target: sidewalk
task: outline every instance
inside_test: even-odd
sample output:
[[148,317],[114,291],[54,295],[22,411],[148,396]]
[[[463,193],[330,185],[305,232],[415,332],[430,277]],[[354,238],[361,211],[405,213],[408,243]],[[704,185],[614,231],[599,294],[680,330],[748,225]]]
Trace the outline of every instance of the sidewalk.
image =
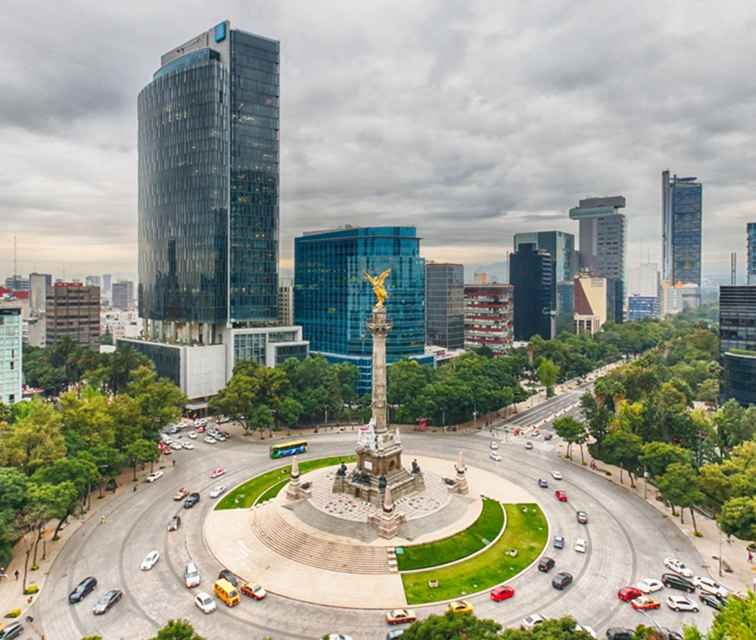
[[[679,510],[677,516],[673,516],[662,500],[656,498],[660,495],[656,488],[641,477],[636,480],[636,487],[632,489],[627,473],[623,473],[623,487],[628,491],[632,491],[642,500],[646,493],[645,501],[669,518],[688,539],[700,554],[712,578],[734,591],[743,591],[754,588],[756,584],[756,563],[748,563],[747,542],[734,538],[728,543],[725,535],[721,533],[716,522],[696,511],[696,524],[701,537],[695,537],[690,511],[686,508],[684,525],[680,523]],[[620,469],[596,460],[597,470],[591,470],[590,465],[593,460],[586,446],[585,451],[586,470],[599,475],[618,485]],[[572,463],[582,467],[579,447],[572,446]],[[566,443],[560,441],[558,454],[565,459]],[[719,569],[720,549],[723,562],[721,573]],[[732,572],[724,570],[728,565]]]

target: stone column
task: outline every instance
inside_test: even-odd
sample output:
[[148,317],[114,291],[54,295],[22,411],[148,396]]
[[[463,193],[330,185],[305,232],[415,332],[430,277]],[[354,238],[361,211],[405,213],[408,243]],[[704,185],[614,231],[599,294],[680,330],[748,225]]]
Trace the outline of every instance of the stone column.
[[387,409],[386,354],[386,337],[393,325],[387,320],[386,307],[377,303],[373,308],[372,316],[367,326],[372,335],[373,340],[372,359],[372,414],[374,421],[374,429],[377,436],[376,440],[380,449],[382,441],[381,435],[387,433],[388,429]]

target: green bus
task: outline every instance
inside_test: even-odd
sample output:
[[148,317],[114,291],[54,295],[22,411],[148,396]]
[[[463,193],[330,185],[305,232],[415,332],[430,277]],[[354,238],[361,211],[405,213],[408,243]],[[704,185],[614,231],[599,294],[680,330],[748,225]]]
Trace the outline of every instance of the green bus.
[[270,447],[270,457],[276,459],[306,452],[308,444],[306,440],[297,440],[278,444],[275,444]]

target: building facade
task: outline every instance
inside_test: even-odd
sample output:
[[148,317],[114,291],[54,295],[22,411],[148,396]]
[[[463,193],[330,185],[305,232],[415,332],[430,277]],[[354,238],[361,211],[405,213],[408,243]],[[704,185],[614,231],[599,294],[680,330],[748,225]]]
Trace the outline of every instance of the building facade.
[[756,222],[752,222],[747,224],[747,247],[746,282],[750,285],[756,285]]
[[464,266],[460,264],[427,262],[426,267],[426,343],[452,350],[464,348],[465,340],[465,299]]
[[655,296],[644,296],[633,294],[628,299],[628,320],[632,321],[637,320],[649,319],[658,317],[659,313],[658,306],[658,298]]
[[280,325],[293,325],[294,321],[294,317],[293,284],[291,280],[283,280],[279,283],[278,296],[278,317]]
[[592,335],[600,331],[607,320],[607,307],[609,298],[607,294],[607,279],[585,272],[578,275],[574,281],[574,292],[575,298],[574,311],[575,333],[579,335]]
[[734,397],[741,405],[747,406],[756,404],[756,286],[721,286],[719,299],[720,345],[720,363],[722,370],[720,389],[720,399],[722,403]]
[[112,289],[111,306],[115,309],[123,311],[127,311],[133,307],[134,301],[134,283],[131,281],[118,281],[112,284]]
[[497,355],[504,355],[512,347],[514,322],[513,313],[513,286],[504,284],[473,284],[464,286],[464,348],[470,350],[482,347],[488,347]]
[[22,325],[21,308],[10,303],[0,305],[0,403],[10,405],[22,400],[23,365],[22,360]]
[[88,286],[96,286],[101,287],[102,284],[100,275],[89,275],[85,277],[85,284]]
[[31,287],[30,280],[21,276],[21,275],[16,274],[11,276],[6,277],[5,282],[5,287],[12,290],[17,291],[30,291]]
[[663,280],[675,283],[693,283],[701,287],[702,227],[702,183],[694,177],[686,177],[670,176],[670,171],[666,170],[662,172],[662,206]]
[[365,272],[375,275],[391,268],[391,273],[385,284],[389,295],[386,305],[389,320],[394,325],[387,338],[387,360],[389,364],[404,358],[414,358],[424,362],[433,359],[425,355],[425,260],[419,256],[420,239],[414,227],[348,227],[307,233],[295,239],[294,324],[302,326],[304,339],[309,341],[311,350],[324,355],[332,362],[353,362],[360,370],[359,386],[361,393],[371,389],[372,339],[366,325],[375,303],[372,287],[364,277]]
[[45,338],[47,346],[51,346],[61,339],[67,337],[82,346],[96,347],[99,343],[100,331],[100,287],[86,286],[78,282],[66,282],[58,281],[47,291],[45,321]]
[[532,243],[520,244],[519,250],[510,256],[510,283],[513,287],[514,317],[514,340],[519,341],[528,341],[533,335],[539,335],[545,339],[551,339],[555,333],[556,319],[555,298],[556,292],[553,280],[554,273],[553,260],[549,253],[535,248]]
[[52,278],[51,274],[35,273],[30,273],[30,292],[31,296],[30,301],[32,315],[39,316],[45,312],[47,290],[52,286]]

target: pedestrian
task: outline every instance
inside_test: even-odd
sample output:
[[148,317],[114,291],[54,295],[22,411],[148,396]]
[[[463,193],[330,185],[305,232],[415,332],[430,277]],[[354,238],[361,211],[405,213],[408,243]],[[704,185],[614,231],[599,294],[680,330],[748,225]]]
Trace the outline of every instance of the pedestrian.
[[16,581],[20,580],[19,579],[20,573],[18,569],[17,568],[14,572],[14,576]]
[[172,462],[173,467],[177,466],[176,465],[176,461],[177,460],[173,459]]
[[137,491],[137,485],[134,485],[133,488],[133,492],[136,493]]
[[753,554],[751,550],[749,548],[747,551],[748,562],[751,563],[752,563],[753,559]]

